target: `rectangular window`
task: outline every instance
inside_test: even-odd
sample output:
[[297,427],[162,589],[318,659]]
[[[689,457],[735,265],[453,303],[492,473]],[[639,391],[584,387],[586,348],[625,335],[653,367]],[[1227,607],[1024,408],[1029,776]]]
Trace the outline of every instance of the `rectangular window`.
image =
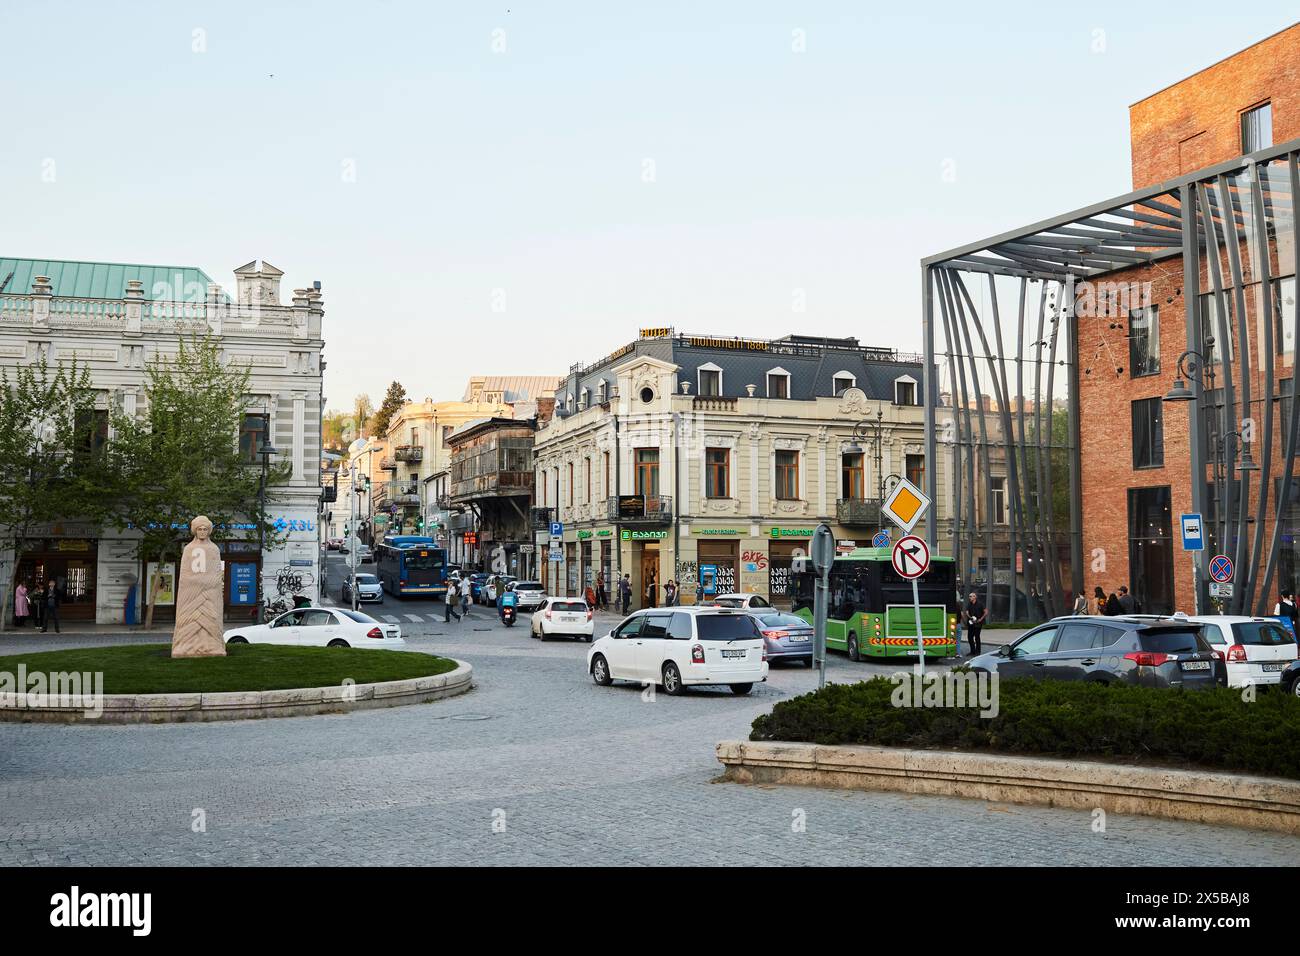
[[706,453],[706,498],[720,499],[729,497],[729,448],[707,448]]
[[852,377],[844,376],[836,376],[833,380],[833,392],[835,396],[841,396],[845,390],[855,385],[855,381]]
[[767,379],[768,383],[768,398],[789,399],[789,380],[788,376],[781,374],[769,374]]
[[634,494],[645,496],[657,496],[659,492],[659,450],[655,448],[650,449],[643,448],[635,450],[635,459],[636,465]]
[[862,500],[865,494],[864,453],[844,454],[842,458],[842,476],[841,497],[845,499]]
[[1278,354],[1291,354],[1295,347],[1296,281],[1295,276],[1278,280],[1274,285],[1276,292],[1274,306],[1274,312],[1276,324],[1275,341]]
[[1132,437],[1133,465],[1135,469],[1163,467],[1162,398],[1156,397],[1132,402]]
[[1138,377],[1159,374],[1160,368],[1159,308],[1155,305],[1131,311],[1129,317],[1129,360],[1131,377]]
[[721,372],[716,370],[709,370],[701,369],[699,372],[699,394],[702,396],[711,396],[716,397],[721,395]]
[[799,464],[799,451],[777,451],[775,456],[776,478],[776,492],[775,497],[780,500],[797,500],[799,496],[798,468]]
[[916,455],[908,454],[905,459],[905,476],[907,480],[921,490],[925,491],[925,460],[923,455]]
[[239,447],[241,456],[247,462],[257,462],[260,451],[266,442],[265,430],[268,421],[262,414],[245,414],[241,423],[239,438]]
[[567,464],[567,489],[568,493],[567,498],[569,507],[574,504],[574,474],[573,463]]
[[1253,152],[1273,145],[1272,112],[1270,103],[1266,103],[1241,113],[1241,145],[1243,154]]
[[991,479],[993,506],[993,523],[1001,525],[1007,523],[1007,477],[995,477]]
[[83,409],[76,413],[74,424],[76,435],[76,448],[80,455],[96,455],[108,442],[109,415],[107,409]]
[[896,381],[895,386],[896,393],[895,400],[896,404],[902,406],[914,406],[917,404],[916,397],[916,383],[905,381]]
[[591,458],[584,459],[585,479],[585,501],[589,504],[592,498],[591,467]]
[[609,452],[603,452],[603,484],[604,494],[608,497],[613,493],[610,484],[610,456]]

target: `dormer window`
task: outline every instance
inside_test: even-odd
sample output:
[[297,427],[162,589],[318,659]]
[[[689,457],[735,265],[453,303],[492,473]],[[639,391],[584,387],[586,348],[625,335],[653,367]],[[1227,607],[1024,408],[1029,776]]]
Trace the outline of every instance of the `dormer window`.
[[607,383],[603,378],[597,382],[597,401],[601,404],[608,402],[608,387]]
[[909,375],[903,375],[894,380],[895,404],[901,406],[914,406],[918,404],[917,395],[917,381]]
[[590,391],[588,388],[584,388],[581,393],[581,397],[580,404],[584,409],[590,405]]
[[790,389],[790,374],[782,368],[778,367],[771,370],[767,373],[767,397],[775,399],[787,399],[791,398]]
[[565,407],[567,411],[572,412],[574,408],[574,397],[571,392],[566,394]]
[[833,394],[838,397],[844,393],[847,389],[856,387],[856,378],[852,373],[845,371],[836,372],[833,378]]
[[722,395],[722,369],[713,363],[709,363],[698,367],[698,395],[708,397],[717,397]]

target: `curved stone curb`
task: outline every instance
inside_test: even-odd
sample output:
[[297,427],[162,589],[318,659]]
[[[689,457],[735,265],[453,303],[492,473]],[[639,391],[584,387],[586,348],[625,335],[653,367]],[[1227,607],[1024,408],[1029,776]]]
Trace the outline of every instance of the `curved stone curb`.
[[167,694],[105,695],[101,698],[102,713],[94,717],[95,700],[91,697],[69,696],[59,700],[48,695],[0,694],[0,721],[19,722],[92,723],[118,724],[233,720],[310,715],[415,704],[463,694],[472,688],[472,665],[456,660],[457,667],[447,673],[398,681],[283,690]]
[[828,746],[790,742],[723,741],[716,746],[717,759],[725,766],[724,779],[742,783],[779,783],[849,789],[896,791],[1088,810],[1100,808],[1112,813],[1137,814],[1215,824],[1256,828],[1300,835],[1300,781],[1221,773],[1130,766],[1096,762],[969,752],[948,752],[864,746]]

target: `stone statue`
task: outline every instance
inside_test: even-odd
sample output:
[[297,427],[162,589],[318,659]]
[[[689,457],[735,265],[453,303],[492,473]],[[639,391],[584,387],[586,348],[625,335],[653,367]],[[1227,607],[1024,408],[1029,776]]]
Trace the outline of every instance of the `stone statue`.
[[176,620],[172,645],[172,658],[179,658],[227,655],[223,639],[223,602],[224,574],[219,549],[210,539],[213,524],[206,516],[198,516],[191,523],[192,539],[186,546],[181,557],[179,583],[176,601]]

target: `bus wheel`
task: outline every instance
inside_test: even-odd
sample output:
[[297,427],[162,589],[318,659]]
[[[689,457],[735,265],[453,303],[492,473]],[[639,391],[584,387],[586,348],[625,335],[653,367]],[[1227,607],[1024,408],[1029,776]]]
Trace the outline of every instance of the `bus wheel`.
[[847,640],[847,651],[849,659],[855,663],[861,660],[859,652],[857,636],[854,632],[850,631]]

